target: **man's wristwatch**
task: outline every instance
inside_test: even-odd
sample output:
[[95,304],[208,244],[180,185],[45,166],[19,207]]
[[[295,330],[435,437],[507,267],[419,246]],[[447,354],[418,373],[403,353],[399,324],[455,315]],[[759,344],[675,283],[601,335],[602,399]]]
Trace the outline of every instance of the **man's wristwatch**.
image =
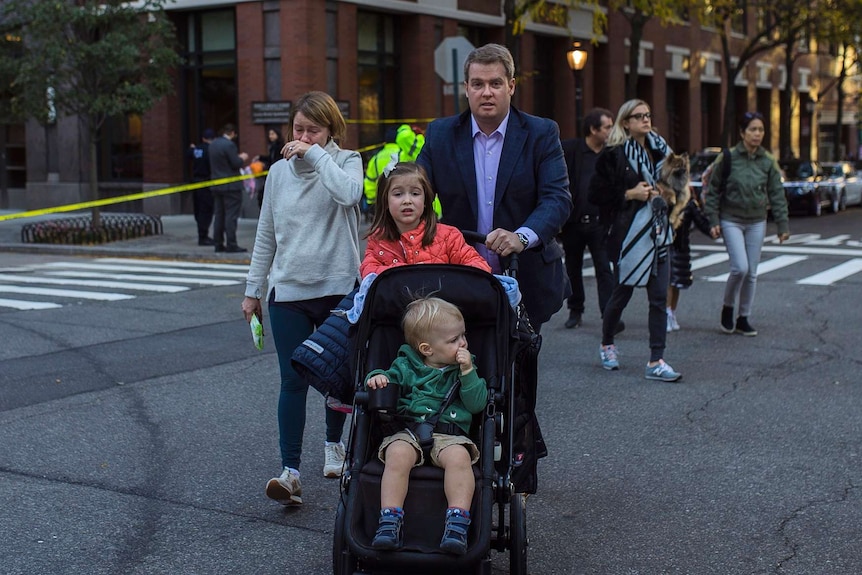
[[529,240],[525,234],[521,233],[516,234],[524,249],[528,249],[527,248],[529,244]]

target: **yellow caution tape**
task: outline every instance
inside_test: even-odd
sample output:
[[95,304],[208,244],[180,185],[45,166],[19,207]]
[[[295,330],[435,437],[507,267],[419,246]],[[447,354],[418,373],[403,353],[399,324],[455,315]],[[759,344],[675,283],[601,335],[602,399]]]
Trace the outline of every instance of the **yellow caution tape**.
[[408,118],[406,119],[369,119],[365,120],[357,119],[346,119],[345,122],[349,124],[427,124],[438,118]]
[[260,173],[236,176],[207,181],[181,185],[162,189],[97,200],[64,205],[4,215],[0,215],[0,221],[33,217],[47,214],[68,212],[137,200],[173,194],[192,190],[265,176],[269,171],[264,171]]

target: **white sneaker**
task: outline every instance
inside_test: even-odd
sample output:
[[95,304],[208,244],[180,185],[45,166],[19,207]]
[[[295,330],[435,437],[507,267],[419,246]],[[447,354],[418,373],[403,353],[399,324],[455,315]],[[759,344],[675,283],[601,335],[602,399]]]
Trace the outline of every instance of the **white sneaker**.
[[345,461],[345,447],[340,441],[338,444],[325,445],[325,463],[323,469],[324,478],[334,478],[341,477]]
[[301,496],[302,492],[300,478],[287,468],[284,468],[280,476],[269,480],[266,486],[266,496],[286,506],[303,504]]
[[672,314],[669,310],[667,313],[666,329],[667,333],[669,333],[673,331],[673,316]]

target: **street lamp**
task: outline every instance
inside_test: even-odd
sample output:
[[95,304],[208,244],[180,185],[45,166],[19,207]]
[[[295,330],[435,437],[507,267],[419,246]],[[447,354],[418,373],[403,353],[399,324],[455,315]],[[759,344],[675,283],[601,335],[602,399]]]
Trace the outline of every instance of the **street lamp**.
[[575,85],[575,108],[576,136],[581,137],[582,109],[582,83],[580,75],[586,64],[588,54],[586,50],[581,49],[581,42],[573,42],[573,49],[567,52],[567,61],[569,66],[573,73]]

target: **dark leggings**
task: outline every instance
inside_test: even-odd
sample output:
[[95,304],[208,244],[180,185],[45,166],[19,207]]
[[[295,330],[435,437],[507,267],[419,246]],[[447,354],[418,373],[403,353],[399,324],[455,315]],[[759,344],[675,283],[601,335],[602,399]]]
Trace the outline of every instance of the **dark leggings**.
[[[299,469],[306,416],[306,404],[308,384],[292,367],[290,359],[295,349],[319,327],[343,298],[342,294],[310,300],[291,302],[277,302],[270,300],[269,308],[272,337],[277,351],[281,377],[281,385],[278,406],[279,441],[283,467]],[[346,414],[325,408],[326,432],[326,441],[337,442],[341,440]]]
[[[669,270],[668,259],[666,259],[655,266],[655,274],[650,275],[646,288],[649,305],[648,324],[649,328],[650,362],[663,359],[665,349],[667,330],[667,317],[666,306],[669,277]],[[614,330],[621,317],[624,310],[632,296],[635,288],[617,283],[605,308],[603,318],[603,326],[602,345],[610,345],[614,343]],[[618,267],[615,265],[615,276],[618,281]]]

